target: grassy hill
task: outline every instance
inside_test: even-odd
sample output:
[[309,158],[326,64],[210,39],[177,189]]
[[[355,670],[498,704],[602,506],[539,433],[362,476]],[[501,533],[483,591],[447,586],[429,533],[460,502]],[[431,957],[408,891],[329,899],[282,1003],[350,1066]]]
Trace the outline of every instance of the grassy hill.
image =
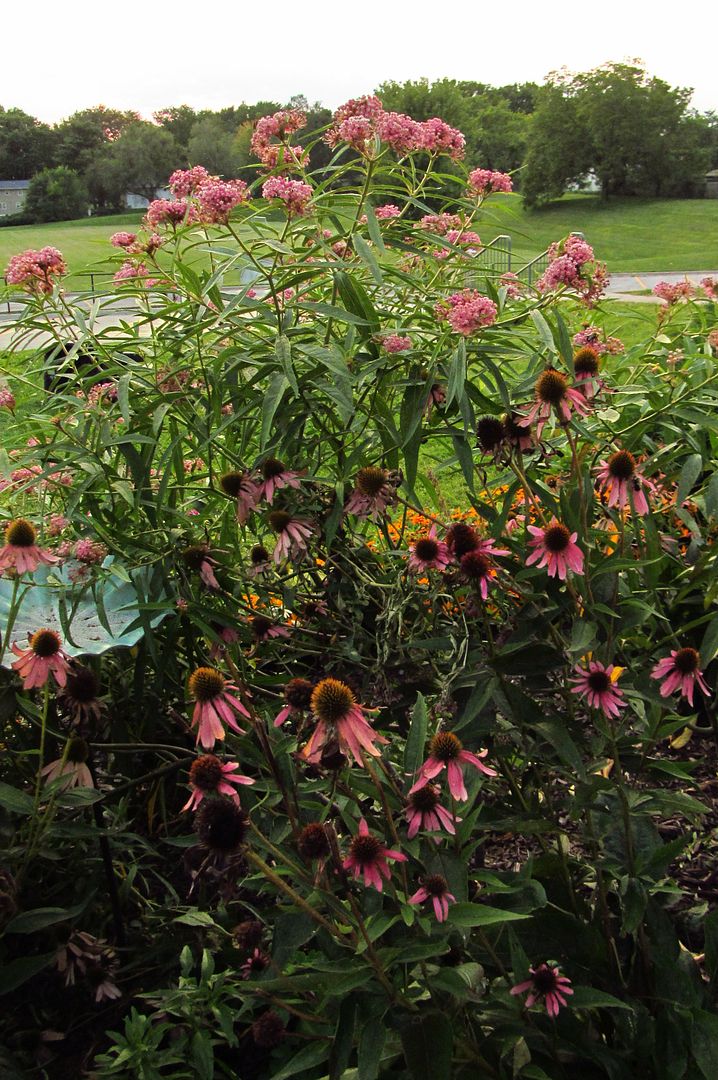
[[[596,197],[569,195],[539,210],[527,211],[519,195],[495,197],[487,206],[478,221],[478,229],[485,242],[502,233],[511,234],[514,259],[519,266],[543,250],[552,242],[573,231],[582,231],[597,253],[613,271],[715,270],[718,266],[718,200],[613,200],[604,204]],[[51,245],[59,248],[65,256],[72,273],[69,287],[80,287],[83,283],[76,275],[93,268],[102,268],[103,262],[113,250],[108,247],[109,236],[120,228],[137,229],[141,219],[141,211],[115,216],[41,225],[0,228],[0,269],[4,268],[12,255],[27,248]]]

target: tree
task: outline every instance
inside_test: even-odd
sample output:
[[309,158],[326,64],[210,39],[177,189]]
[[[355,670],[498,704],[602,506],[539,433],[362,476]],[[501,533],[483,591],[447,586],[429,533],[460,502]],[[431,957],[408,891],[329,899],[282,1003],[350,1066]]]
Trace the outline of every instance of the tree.
[[117,140],[123,132],[133,125],[141,122],[137,112],[112,109],[100,105],[74,113],[55,128],[58,162],[83,173],[87,169],[98,151]]
[[235,147],[235,137],[216,116],[207,116],[194,122],[188,143],[187,156],[191,165],[203,165],[211,173],[228,178],[236,176],[239,162]]
[[52,129],[23,111],[15,108],[6,110],[0,106],[0,179],[17,180],[28,179],[41,169],[51,166],[54,162],[54,142]]
[[84,172],[84,177],[88,190],[92,206],[96,212],[108,212],[121,210],[124,205],[124,198],[127,189],[121,166],[112,153],[97,153]]
[[78,173],[65,166],[58,166],[38,172],[31,180],[24,208],[24,212],[38,222],[47,222],[74,219],[86,215],[89,204],[89,197],[87,187]]
[[528,205],[535,205],[561,196],[569,183],[580,180],[593,166],[593,148],[589,134],[574,98],[564,94],[560,86],[550,82],[539,91],[536,113],[532,116],[528,135],[526,164],[522,177],[522,193]]
[[157,189],[165,185],[171,172],[187,162],[171,133],[151,123],[139,122],[128,127],[104,152],[114,164],[117,178],[121,179],[123,188],[150,200],[155,199]]
[[185,104],[178,106],[172,106],[153,112],[153,118],[155,123],[171,134],[176,140],[178,145],[183,151],[187,151],[192,130],[198,119],[198,113],[190,106]]

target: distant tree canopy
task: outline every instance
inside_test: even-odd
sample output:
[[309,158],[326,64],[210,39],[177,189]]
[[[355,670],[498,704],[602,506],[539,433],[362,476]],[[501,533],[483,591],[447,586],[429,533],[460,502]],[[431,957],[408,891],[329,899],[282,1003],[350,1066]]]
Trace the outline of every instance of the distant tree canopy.
[[24,208],[24,212],[38,223],[73,219],[86,215],[89,205],[89,196],[86,183],[78,173],[63,165],[43,170],[35,175],[31,180]]
[[53,133],[51,128],[19,109],[14,108],[6,110],[0,106],[0,179],[15,180],[29,179],[36,173],[53,162]]
[[629,64],[610,63],[583,74],[553,73],[539,91],[529,133],[523,189],[529,203],[540,203],[563,194],[567,184],[589,171],[596,173],[604,198],[613,195],[661,196],[665,197],[697,194],[710,158],[705,136],[708,120],[689,110],[691,90],[671,87],[661,79],[648,76],[643,66],[637,62]]

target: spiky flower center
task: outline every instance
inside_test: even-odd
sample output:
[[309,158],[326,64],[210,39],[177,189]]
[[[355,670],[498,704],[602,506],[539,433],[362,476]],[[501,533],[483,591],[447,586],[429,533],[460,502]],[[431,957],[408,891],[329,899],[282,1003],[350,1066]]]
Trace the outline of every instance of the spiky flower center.
[[503,440],[504,434],[503,424],[499,418],[491,416],[487,416],[480,419],[477,426],[477,439],[480,446],[484,451],[490,452],[496,450],[501,444]]
[[5,543],[15,547],[28,548],[34,546],[36,539],[36,531],[33,525],[25,519],[16,519],[8,524],[5,530]]
[[456,557],[459,558],[468,552],[477,548],[479,544],[479,538],[477,532],[473,527],[462,522],[457,522],[447,530],[446,541]]
[[543,539],[545,547],[551,552],[557,554],[564,552],[568,547],[570,543],[570,533],[566,526],[557,522],[545,529]]
[[614,479],[626,481],[634,476],[636,466],[635,459],[631,453],[625,450],[621,450],[612,455],[608,462],[608,472]]
[[480,580],[490,575],[491,565],[489,559],[479,551],[472,550],[463,555],[460,560],[460,568],[464,576],[472,580]]
[[214,754],[207,754],[199,757],[191,765],[189,774],[190,784],[204,792],[215,792],[222,779],[223,774],[220,760]]
[[286,466],[281,460],[271,457],[263,461],[261,468],[262,475],[265,480],[269,480],[281,474],[286,471]]
[[221,673],[214,668],[206,667],[200,667],[194,671],[189,680],[189,688],[192,695],[198,702],[203,703],[211,701],[221,694],[225,688],[226,682]]
[[65,689],[65,696],[81,704],[86,704],[95,700],[100,692],[100,684],[98,678],[90,668],[84,667],[76,667],[68,677]]
[[457,759],[463,748],[461,741],[452,733],[448,732],[439,732],[432,739],[430,743],[430,756],[444,763],[448,763]]
[[329,844],[326,832],[323,824],[319,823],[311,823],[304,828],[301,833],[298,840],[298,848],[301,855],[307,858],[320,858],[329,854]]
[[443,897],[448,891],[448,881],[441,875],[431,875],[424,879],[423,885],[431,897]]
[[556,968],[543,964],[532,974],[532,981],[536,990],[540,993],[544,995],[556,990],[557,985],[557,978],[558,972]]
[[439,801],[439,789],[434,785],[428,784],[412,793],[410,797],[410,804],[412,808],[422,812],[428,812],[434,809]]
[[43,628],[35,632],[30,639],[30,647],[37,657],[48,658],[57,654],[61,648],[61,640],[59,635],[54,630]]
[[699,654],[694,648],[686,647],[677,651],[674,660],[674,666],[680,673],[685,675],[694,673],[699,670],[700,660]]
[[269,559],[269,551],[262,545],[257,544],[253,546],[250,552],[250,559],[253,565],[258,566],[268,561]]
[[314,688],[312,683],[308,680],[301,678],[294,678],[289,681],[284,689],[284,698],[288,705],[295,709],[304,710],[309,709]]
[[352,839],[350,847],[352,857],[361,865],[364,866],[373,864],[381,854],[383,846],[379,839],[371,834],[367,835],[360,834]]
[[182,551],[181,556],[188,569],[195,572],[199,572],[208,555],[207,547],[201,545],[191,545]]
[[414,554],[417,559],[424,562],[431,562],[436,558],[439,552],[439,546],[437,541],[431,538],[422,538],[417,541],[414,546]]
[[386,470],[376,467],[369,466],[361,469],[357,472],[355,479],[356,488],[362,494],[369,497],[375,497],[381,492],[387,480],[387,475]]
[[521,426],[513,413],[507,413],[503,420],[503,425],[505,436],[510,439],[518,439],[522,437],[526,437],[529,433],[528,428]]
[[567,385],[567,379],[562,373],[552,368],[547,368],[539,377],[535,385],[535,391],[538,398],[541,402],[551,405],[557,405],[566,397]]
[[351,690],[344,682],[331,678],[324,678],[314,689],[311,696],[311,707],[318,719],[328,724],[334,724],[347,716],[355,702],[355,697]]
[[576,374],[582,374],[595,375],[598,373],[600,364],[599,353],[594,349],[587,346],[578,350],[574,356],[574,370]]
[[256,1045],[265,1049],[271,1049],[279,1045],[284,1035],[285,1027],[279,1015],[273,1011],[266,1011],[251,1025],[252,1036]]
[[268,617],[261,615],[255,615],[250,620],[250,624],[255,637],[260,640],[264,638],[272,628],[274,624]]
[[269,524],[273,531],[280,533],[286,530],[292,520],[291,514],[283,510],[277,510],[272,512],[268,516]]
[[593,692],[600,694],[604,693],[610,689],[611,685],[611,680],[609,674],[603,670],[594,670],[588,674],[587,681],[588,685]]
[[196,820],[197,832],[202,843],[212,851],[224,854],[236,851],[243,841],[247,831],[248,820],[245,814],[233,801],[226,799],[215,799],[202,802]]
[[82,738],[72,738],[69,742],[67,753],[67,760],[72,763],[77,764],[86,762],[89,756],[89,747],[87,742]]
[[246,473],[235,471],[231,471],[221,476],[220,481],[220,486],[227,495],[233,498],[237,498],[242,492],[246,483]]

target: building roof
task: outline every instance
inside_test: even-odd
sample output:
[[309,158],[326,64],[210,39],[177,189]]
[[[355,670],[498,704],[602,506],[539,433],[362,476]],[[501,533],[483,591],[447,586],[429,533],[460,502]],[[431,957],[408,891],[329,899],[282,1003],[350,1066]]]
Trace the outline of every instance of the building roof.
[[0,190],[20,190],[27,189],[30,184],[30,180],[4,180],[0,179]]
[[709,178],[717,178],[718,180],[718,169],[710,171],[709,172],[705,174],[706,179]]

